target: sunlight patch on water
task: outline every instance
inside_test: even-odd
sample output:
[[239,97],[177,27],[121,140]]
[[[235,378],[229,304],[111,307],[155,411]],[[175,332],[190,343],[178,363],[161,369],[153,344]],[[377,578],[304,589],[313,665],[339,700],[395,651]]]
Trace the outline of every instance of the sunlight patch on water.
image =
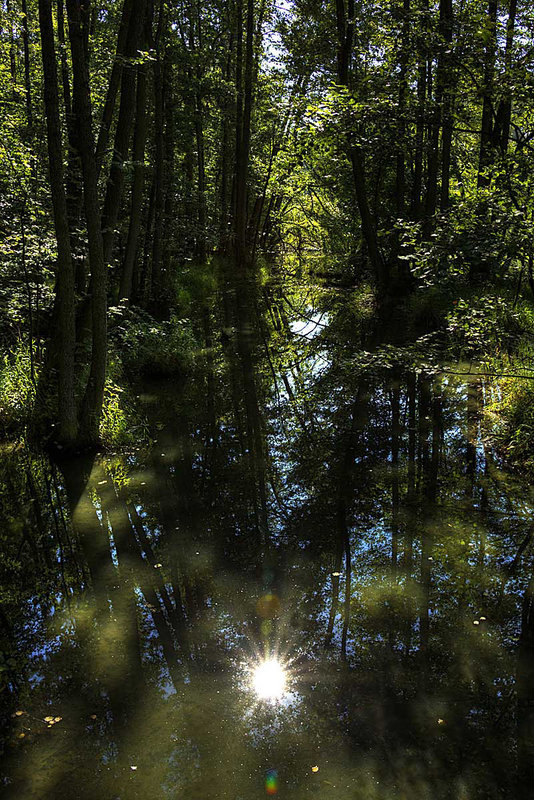
[[252,686],[258,698],[266,700],[275,700],[280,698],[286,693],[286,674],[282,665],[275,659],[270,659],[261,662],[254,670],[252,680]]

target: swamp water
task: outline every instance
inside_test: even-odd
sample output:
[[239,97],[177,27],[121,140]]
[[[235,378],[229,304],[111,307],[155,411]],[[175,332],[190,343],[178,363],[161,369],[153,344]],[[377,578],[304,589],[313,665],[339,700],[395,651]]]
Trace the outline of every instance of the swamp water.
[[480,420],[490,395],[483,378],[382,367],[357,369],[351,356],[358,349],[335,322],[308,302],[303,309],[270,304],[254,336],[246,325],[204,355],[203,368],[182,387],[169,383],[142,386],[138,397],[148,419],[152,445],[121,454],[52,462],[19,448],[4,447],[0,479],[3,532],[0,682],[3,714],[2,796],[24,800],[56,798],[242,800],[272,796],[329,800],[530,798],[534,749],[534,610],[531,592],[533,492],[528,482],[506,471],[481,436]]

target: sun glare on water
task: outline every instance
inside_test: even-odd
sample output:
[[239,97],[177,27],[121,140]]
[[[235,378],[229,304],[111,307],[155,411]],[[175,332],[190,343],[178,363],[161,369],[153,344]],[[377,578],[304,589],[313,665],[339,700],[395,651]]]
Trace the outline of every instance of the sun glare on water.
[[261,699],[270,700],[274,700],[282,697],[286,690],[286,674],[281,664],[275,658],[261,662],[253,672],[252,686],[257,696]]

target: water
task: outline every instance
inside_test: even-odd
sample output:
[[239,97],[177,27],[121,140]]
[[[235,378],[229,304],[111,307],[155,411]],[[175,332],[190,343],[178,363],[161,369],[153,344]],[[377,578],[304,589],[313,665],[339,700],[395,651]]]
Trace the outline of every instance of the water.
[[[154,442],[126,454],[57,460],[5,445],[2,468],[1,644],[0,681],[3,715],[2,783],[7,798],[168,798],[248,800],[268,796],[341,800],[529,797],[534,749],[534,630],[531,547],[533,492],[527,480],[506,470],[483,436],[484,406],[493,399],[486,379],[417,372],[401,365],[354,368],[354,355],[370,345],[365,322],[346,313],[347,302],[305,298],[305,314],[272,296],[262,301],[259,319],[238,317],[234,338],[205,354],[196,376],[184,385],[169,383],[138,387]],[[255,685],[255,669],[267,659],[275,660],[286,672],[275,693]]]

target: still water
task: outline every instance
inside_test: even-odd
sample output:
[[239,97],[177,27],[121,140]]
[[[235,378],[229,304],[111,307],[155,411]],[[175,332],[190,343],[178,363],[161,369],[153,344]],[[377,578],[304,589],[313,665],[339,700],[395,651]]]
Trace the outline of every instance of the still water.
[[[276,294],[263,297],[261,311],[242,311],[237,325],[199,355],[199,368],[191,380],[139,386],[139,401],[147,418],[151,443],[124,453],[55,461],[18,447],[4,446],[0,479],[2,516],[0,697],[2,701],[2,797],[26,800],[54,798],[244,800],[269,796],[339,800],[525,798],[534,796],[534,617],[531,551],[533,492],[527,480],[507,472],[483,437],[485,407],[494,399],[484,379],[375,361],[364,321],[347,314],[347,303],[308,297],[299,305]],[[367,346],[370,354],[366,367],[359,355]]]

